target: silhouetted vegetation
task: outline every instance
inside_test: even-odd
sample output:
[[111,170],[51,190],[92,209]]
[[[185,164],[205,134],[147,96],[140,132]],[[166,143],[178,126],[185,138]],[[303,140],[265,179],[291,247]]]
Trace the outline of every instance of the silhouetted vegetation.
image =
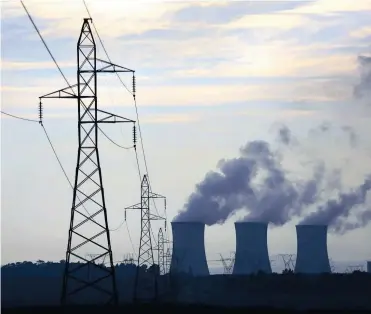
[[[218,275],[203,277],[190,276],[186,274],[174,275],[167,274],[158,278],[158,289],[157,304],[205,304],[217,306],[231,306],[236,307],[247,306],[251,307],[262,306],[273,306],[279,308],[305,308],[371,309],[371,274],[357,271],[351,274],[324,274],[315,276],[295,274],[291,271],[287,271],[282,274],[267,274],[261,273],[250,276]],[[39,261],[35,263],[29,262],[20,262],[6,265],[1,268],[2,284],[2,307],[37,306],[59,306],[63,274],[65,263],[62,259],[59,263]],[[119,264],[115,266],[120,304],[130,304],[133,300],[133,292],[134,280],[137,267],[133,264]],[[141,277],[145,279],[151,274],[159,270],[156,264],[151,270],[141,266]],[[91,269],[85,267],[86,276],[95,276],[94,272],[100,270],[95,267]],[[96,296],[86,295],[83,299],[97,301]],[[150,288],[148,293],[154,293]],[[56,313],[54,308],[51,312]]]

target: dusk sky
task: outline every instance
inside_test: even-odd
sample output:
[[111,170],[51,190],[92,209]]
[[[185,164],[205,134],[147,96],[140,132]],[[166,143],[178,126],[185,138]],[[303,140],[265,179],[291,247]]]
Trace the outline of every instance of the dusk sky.
[[[312,175],[310,162],[322,160],[328,173],[341,169],[342,188],[346,190],[359,186],[371,171],[371,110],[370,97],[354,97],[354,90],[364,77],[358,56],[371,56],[371,0],[269,1],[186,1],[160,2],[156,1],[86,0],[91,15],[113,63],[136,70],[138,108],[152,191],[167,196],[168,226],[206,173],[215,169],[220,159],[237,157],[241,146],[250,141],[266,140],[282,152],[282,163],[292,176],[304,178]],[[1,221],[2,263],[27,260],[60,260],[65,258],[72,193],[41,127],[38,123],[23,121],[1,115]],[[37,34],[19,1],[1,1],[1,108],[5,112],[30,119],[38,119],[38,97],[67,86]],[[53,54],[71,84],[76,84],[76,46],[83,19],[88,17],[83,2],[76,0],[24,0],[25,4]],[[134,151],[119,148],[100,135],[100,152],[110,229],[118,228],[124,219],[124,208],[140,201],[140,188]],[[51,100],[44,99],[44,124],[71,181],[74,177],[77,149],[77,100]],[[335,260],[358,261],[371,260],[371,223],[365,227],[340,235],[330,234],[328,238],[329,256]],[[106,74],[99,77],[98,103],[101,109],[136,120],[133,99],[114,74]],[[214,260],[235,250],[235,233],[233,224],[238,216],[231,217],[224,225],[206,227],[205,242],[208,259]],[[299,220],[294,220],[281,227],[270,228],[268,232],[268,247],[271,255],[282,253],[296,253],[295,225]],[[133,251],[125,225],[111,233],[115,262]],[[101,128],[120,145],[132,146],[132,127],[113,124]],[[129,211],[126,220],[136,251],[139,244],[140,212]],[[277,129],[285,124],[297,139],[297,145],[282,148],[277,141]],[[356,135],[356,145],[351,145],[343,126],[350,126]],[[330,131],[316,131],[324,123],[331,123]],[[123,80],[131,89],[131,76],[121,74]],[[143,156],[138,144],[141,169],[144,174]],[[107,59],[102,48],[98,45],[98,57]],[[160,222],[153,225],[155,232],[164,225]],[[158,202],[159,213],[163,214],[162,202]],[[327,191],[332,198],[337,191]],[[363,206],[371,206],[370,198]]]

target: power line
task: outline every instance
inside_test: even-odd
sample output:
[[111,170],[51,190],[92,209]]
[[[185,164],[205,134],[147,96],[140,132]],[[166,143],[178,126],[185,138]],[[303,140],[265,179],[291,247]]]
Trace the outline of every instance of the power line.
[[[133,148],[133,146],[128,146],[130,147],[123,146],[118,144],[109,137],[104,131],[100,129],[100,130],[105,137],[111,142],[115,145],[123,149],[124,149],[128,150]],[[38,122],[39,123],[40,121],[32,119],[25,118],[17,116],[7,113],[3,111],[1,111],[2,114],[18,119],[26,121],[34,122]]]
[[[76,95],[76,94],[69,82],[63,73],[52,53],[37,27],[22,0],[20,0],[20,1],[30,20],[38,34],[48,52],[68,86],[71,90],[74,95]],[[59,158],[47,132],[45,128],[41,122],[41,124],[50,144],[61,168],[72,189],[73,189],[73,186],[67,175],[65,170]],[[113,143],[118,146],[122,148],[126,148],[116,143],[98,126],[98,129]],[[84,205],[83,203],[82,206],[88,215],[90,216],[89,212]],[[41,121],[31,120],[30,121],[40,122]],[[89,218],[93,221],[95,221],[94,218]],[[78,200],[81,202],[81,201],[77,195]],[[19,118],[19,117],[14,116],[14,117]],[[25,119],[28,120],[30,119]],[[118,229],[117,227],[116,230]]]
[[[83,2],[89,17],[92,21],[93,27],[96,33],[100,43],[104,51],[109,62],[112,63],[112,62],[105,47],[101,38],[96,27],[86,3],[85,0],[83,0]],[[131,92],[122,80],[119,74],[116,71],[116,74],[122,84],[131,95],[133,95],[133,92]]]
[[[71,181],[70,181],[66,172],[63,166],[52,142],[43,124],[41,124],[41,125],[46,136],[50,145],[57,160],[61,168],[64,175],[72,189],[73,189],[73,187]],[[40,121],[29,119],[24,118],[9,114],[2,111],[1,112],[1,113],[12,117],[18,119],[26,121],[35,122],[39,122]],[[84,205],[82,205],[89,216],[91,214],[89,213]]]
[[131,243],[132,248],[134,256],[135,256],[135,259],[137,259],[137,256],[135,252],[135,249],[131,236],[128,225],[126,220],[125,219],[125,223],[129,238],[129,239]]
[[41,125],[48,140],[51,147],[58,162],[66,178],[72,189],[73,189],[73,186],[60,160],[52,142],[43,124],[41,124]]
[[124,149],[128,150],[133,148],[135,146],[128,146],[130,147],[123,146],[118,144],[114,141],[104,132],[99,127],[99,129],[106,138],[112,143],[118,147]]
[[[137,102],[136,100],[135,93],[130,91],[123,81],[118,73],[116,73],[120,81],[127,91],[133,96],[136,114],[137,121],[138,123],[138,127],[141,145],[146,172],[148,176],[148,181],[150,189],[151,190],[152,190],[150,181],[149,176],[147,161],[145,153],[142,134],[140,124]],[[83,3],[86,9],[88,15],[92,20],[93,27],[96,33],[102,47],[105,53],[108,60],[112,63],[107,51],[99,34],[97,27],[96,27],[85,0],[83,0]],[[152,200],[157,214],[158,216],[159,214],[156,204],[154,200]],[[139,162],[138,163],[138,168],[140,174]],[[141,175],[139,175],[140,181],[141,183]],[[165,213],[165,217],[167,215],[166,211]],[[138,161],[138,155],[137,157],[136,155],[136,157]],[[135,151],[136,154],[137,155],[137,151]]]
[[[152,191],[151,184],[148,173],[148,169],[147,160],[145,153],[142,134],[140,124],[139,114],[138,109],[135,93],[130,91],[124,83],[121,78],[119,74],[116,72],[116,74],[119,79],[121,83],[129,93],[133,96],[137,120],[141,146],[143,155],[144,163],[147,175],[147,178],[150,190]],[[112,62],[107,51],[99,34],[97,27],[96,27],[92,17],[85,1],[86,0],[83,0],[84,5],[86,9],[87,13],[89,17],[92,21],[93,27],[96,33],[102,47],[104,51],[109,62],[113,63]],[[140,183],[142,179],[141,174],[139,161],[138,154],[137,150],[135,148],[136,159],[139,177],[139,179]],[[160,216],[154,199],[152,199],[157,215]],[[157,246],[157,244],[156,238],[154,235],[151,226],[151,233],[153,234],[153,238]],[[165,209],[165,222],[167,226],[167,214]]]
[[74,92],[69,83],[58,64],[51,52],[49,48],[43,38],[39,30],[33,20],[27,9],[22,0],[20,0],[21,3],[29,18],[34,27],[38,34],[40,38],[43,43],[49,54],[53,60],[59,71],[63,77],[67,84],[71,89]]
[[[46,42],[42,36],[37,26],[36,25],[27,9],[22,0],[20,0],[20,1],[30,20],[35,29],[44,45],[59,71],[62,76],[67,84],[67,85],[75,96],[76,96],[76,94],[71,85],[64,74],[53,55]],[[111,142],[117,146],[126,149],[130,149],[119,145],[116,143],[103,132],[101,128],[98,125],[98,128]],[[95,28],[94,24],[93,25]]]
[[[67,180],[72,190],[73,190],[73,186],[62,164],[60,159],[52,142],[43,124],[41,124],[42,127],[48,140],[50,145],[59,164],[61,169],[62,169],[63,173]],[[121,223],[118,227],[111,229],[108,230],[110,231],[116,231],[122,227],[123,223]],[[86,212],[89,216],[91,215],[84,205],[83,203],[82,206]],[[77,195],[78,200],[81,202],[80,198]],[[94,219],[92,218],[90,219],[94,221]]]
[[18,116],[7,113],[3,111],[1,111],[2,114],[18,119],[31,122],[40,122],[37,120],[25,118]]

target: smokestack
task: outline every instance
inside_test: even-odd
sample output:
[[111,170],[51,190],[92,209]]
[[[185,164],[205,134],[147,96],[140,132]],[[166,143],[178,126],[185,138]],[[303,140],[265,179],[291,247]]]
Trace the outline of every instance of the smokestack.
[[171,261],[170,272],[175,273],[187,273],[196,276],[204,276],[209,275],[208,265],[207,265],[204,242],[204,234],[205,224],[198,222],[172,222],[173,246],[172,259]]
[[260,222],[235,222],[236,240],[236,251],[233,275],[247,275],[259,272],[272,273],[268,252],[267,241],[267,230],[268,224]]
[[327,225],[296,225],[297,239],[297,255],[295,269],[296,273],[316,274],[323,273],[330,273],[331,269],[328,256],[327,247]]

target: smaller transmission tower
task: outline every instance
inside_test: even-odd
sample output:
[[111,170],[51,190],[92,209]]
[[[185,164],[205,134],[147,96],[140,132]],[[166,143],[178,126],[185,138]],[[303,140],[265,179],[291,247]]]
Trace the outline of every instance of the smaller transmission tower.
[[[167,259],[166,261],[167,256],[165,253],[165,246],[171,242],[165,238],[163,233],[162,228],[160,228],[158,234],[158,243],[156,248],[154,249],[158,251],[158,255],[157,259],[159,267],[159,274],[162,275],[166,274],[167,272]],[[165,227],[166,229],[166,224]]]
[[[164,199],[164,206],[166,211],[166,199],[164,196],[151,192],[147,175],[144,175],[141,184],[141,202],[132,206],[125,208],[125,221],[126,219],[126,209],[139,209],[141,212],[141,229],[140,242],[138,256],[138,261],[134,286],[134,301],[138,301],[143,298],[141,296],[145,290],[154,291],[145,295],[149,296],[152,294],[152,299],[157,300],[157,281],[158,271],[154,261],[152,239],[151,221],[158,220],[165,220],[165,227],[166,225],[166,218],[156,215],[150,213],[150,199],[157,199],[161,198]],[[149,284],[146,278],[149,278]]]
[[158,258],[159,274],[162,275],[164,274],[164,266],[165,268],[164,259],[164,244],[165,246],[164,240],[164,236],[162,230],[162,228],[160,228],[158,234],[158,244],[157,248],[158,254]]
[[232,272],[235,260],[235,252],[231,252],[231,254],[229,258],[224,258],[221,253],[220,256],[220,257],[223,264],[224,270],[224,274],[231,274]]
[[362,265],[350,265],[346,268],[345,272],[347,273],[362,272],[364,271],[364,266]]
[[295,267],[295,263],[296,255],[294,254],[279,254],[280,258],[281,257],[284,264],[284,272],[289,272],[293,271]]
[[[172,256],[172,251],[170,247],[168,247],[166,251],[164,260],[165,264],[165,274],[170,272],[170,268]],[[172,241],[169,241],[169,245],[171,242]]]
[[123,264],[133,264],[135,263],[134,260],[133,254],[128,253],[130,254],[125,254],[122,261]]

